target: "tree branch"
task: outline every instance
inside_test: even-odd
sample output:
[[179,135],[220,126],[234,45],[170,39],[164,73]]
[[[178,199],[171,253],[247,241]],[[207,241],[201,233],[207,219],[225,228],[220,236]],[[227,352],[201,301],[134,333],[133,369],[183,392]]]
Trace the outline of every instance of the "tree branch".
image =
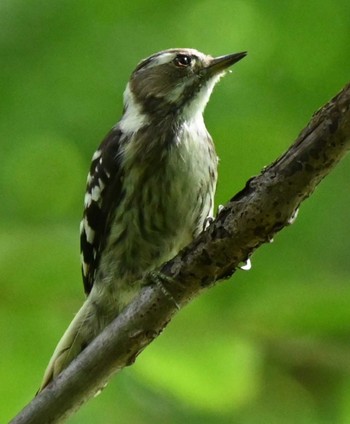
[[114,373],[133,363],[138,354],[162,331],[175,313],[203,290],[215,284],[218,280],[231,276],[241,262],[246,260],[260,245],[271,240],[275,234],[287,225],[302,201],[310,195],[318,184],[335,166],[350,148],[350,85],[347,85],[337,96],[316,113],[294,143],[282,156],[256,176],[250,179],[243,190],[236,194],[220,212],[208,229],[170,261],[163,265],[157,278],[153,274],[145,278],[145,284],[155,280],[159,283],[147,285],[138,298],[89,345],[69,367],[14,418],[12,424],[56,423],[69,416],[106,384]]

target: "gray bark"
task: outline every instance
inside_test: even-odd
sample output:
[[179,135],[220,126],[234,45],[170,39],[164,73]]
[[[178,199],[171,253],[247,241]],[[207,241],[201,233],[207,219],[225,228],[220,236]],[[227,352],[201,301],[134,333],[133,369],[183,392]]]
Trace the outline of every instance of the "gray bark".
[[243,190],[234,196],[220,212],[214,222],[196,239],[173,259],[162,266],[160,273],[146,276],[145,287],[140,296],[86,348],[70,366],[12,420],[12,424],[57,423],[68,417],[97,392],[116,372],[133,363],[138,354],[163,330],[175,313],[196,296],[219,281],[232,275],[240,264],[244,261],[262,244],[270,241],[274,235],[288,224],[302,201],[311,195],[314,189],[345,155],[350,147],[350,85],[347,85],[341,92],[315,114],[294,143],[282,156],[256,176],[249,180]]

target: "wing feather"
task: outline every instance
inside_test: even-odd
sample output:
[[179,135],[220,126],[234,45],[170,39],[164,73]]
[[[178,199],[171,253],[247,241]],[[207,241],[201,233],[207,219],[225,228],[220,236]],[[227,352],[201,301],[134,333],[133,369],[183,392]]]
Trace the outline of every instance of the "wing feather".
[[117,208],[123,193],[122,183],[121,154],[121,147],[123,135],[119,128],[115,127],[106,136],[93,156],[87,180],[87,184],[85,198],[85,205],[81,227],[80,241],[81,249],[82,272],[85,294],[89,294],[93,286],[97,267],[110,230],[111,222],[114,215],[112,212]]

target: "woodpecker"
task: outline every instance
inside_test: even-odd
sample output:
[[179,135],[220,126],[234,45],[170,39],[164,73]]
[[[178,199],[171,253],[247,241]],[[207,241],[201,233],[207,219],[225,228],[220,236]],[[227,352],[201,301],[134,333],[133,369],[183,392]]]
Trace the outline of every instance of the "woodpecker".
[[85,291],[87,298],[59,342],[48,365],[39,391],[52,381],[133,299],[140,291],[142,277],[176,255],[180,250],[202,231],[207,221],[213,214],[214,194],[216,189],[218,160],[212,139],[204,124],[203,112],[215,85],[228,68],[246,56],[246,51],[218,57],[206,55],[194,49],[181,48],[161,51],[141,61],[133,72],[124,92],[124,108],[122,117],[107,135],[93,155],[90,169],[87,179],[83,218],[80,225],[82,274]]

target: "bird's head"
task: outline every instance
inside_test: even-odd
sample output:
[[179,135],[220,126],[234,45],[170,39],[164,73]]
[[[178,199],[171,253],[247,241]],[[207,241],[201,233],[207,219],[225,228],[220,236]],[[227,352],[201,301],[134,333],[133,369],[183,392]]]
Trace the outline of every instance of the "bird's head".
[[236,53],[218,57],[206,55],[196,50],[182,48],[184,49],[172,49],[159,52],[141,61],[132,74],[124,96],[125,109],[131,101],[138,106],[140,111],[150,117],[154,116],[158,119],[170,115],[184,116],[184,120],[203,112],[215,84],[228,68],[246,56],[246,52]]

